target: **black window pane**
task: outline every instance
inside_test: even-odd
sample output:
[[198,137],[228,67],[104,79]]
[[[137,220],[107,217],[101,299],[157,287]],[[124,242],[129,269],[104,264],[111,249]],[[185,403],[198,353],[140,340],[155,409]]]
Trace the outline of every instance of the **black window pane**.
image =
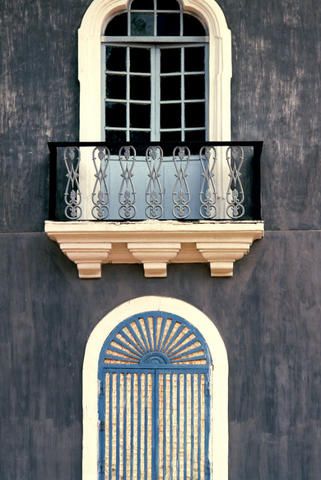
[[123,13],[123,14],[118,15],[111,20],[107,26],[105,31],[105,35],[108,36],[127,36],[127,13]]
[[172,77],[161,77],[161,100],[180,100],[181,98],[181,77],[179,76],[174,76]]
[[166,13],[157,13],[157,34],[160,36],[180,36],[180,15],[175,13],[176,14]]
[[131,48],[130,51],[130,71],[132,72],[136,72],[149,73],[150,71],[150,51],[149,49],[139,48]]
[[185,71],[204,71],[205,69],[205,47],[192,47],[188,48],[189,47],[185,48]]
[[161,73],[167,73],[180,72],[181,70],[181,49],[177,48],[178,49],[171,48],[169,49],[161,49]]
[[150,142],[150,132],[132,131],[130,133],[130,141],[135,147],[137,154],[137,155],[141,155],[145,156],[146,149],[148,145]]
[[130,99],[133,100],[145,100],[149,101],[150,99],[151,91],[150,84],[151,80],[150,77],[146,77],[138,76],[131,75],[130,80]]
[[[164,142],[169,142],[174,144],[176,143],[180,143],[181,141],[181,132],[179,131],[177,132],[161,132],[161,141]],[[169,155],[172,152],[168,152]],[[165,145],[164,148],[165,150]]]
[[[126,142],[126,132],[124,131],[116,131],[108,130],[107,128],[105,136],[106,142],[109,142],[118,144],[120,146],[124,143]],[[112,153],[114,153],[113,150]]]
[[113,127],[126,127],[126,105],[120,103],[106,102],[105,115],[106,122],[105,120],[105,122],[106,126]]
[[205,76],[203,75],[185,75],[185,99],[201,99],[205,98]]
[[187,128],[196,127],[204,127],[205,125],[205,103],[203,102],[201,103],[195,103],[185,104],[185,125]]
[[131,35],[136,36],[154,36],[154,15],[151,13],[131,13]]
[[206,32],[201,22],[195,17],[189,14],[184,14],[183,17],[183,29],[184,35],[189,36],[206,36]]
[[157,0],[157,9],[160,10],[179,10],[180,8],[179,3],[175,0]]
[[106,79],[106,96],[107,98],[118,99],[126,99],[126,76],[124,75],[117,75],[107,74]]
[[134,0],[131,5],[131,9],[134,10],[154,10],[154,0]]
[[130,127],[133,128],[150,128],[150,105],[130,104]]
[[197,131],[186,131],[185,134],[185,141],[188,142],[205,142],[206,140],[206,134],[205,130],[199,130]]
[[106,70],[122,71],[126,71],[126,47],[115,47],[107,46],[106,49]]
[[167,104],[165,105],[161,105],[161,128],[180,128],[181,126],[181,105],[179,104]]

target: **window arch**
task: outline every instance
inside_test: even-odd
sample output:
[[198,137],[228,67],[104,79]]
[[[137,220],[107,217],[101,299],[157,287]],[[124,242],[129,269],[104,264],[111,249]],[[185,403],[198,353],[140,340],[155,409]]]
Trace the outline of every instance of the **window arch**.
[[[93,0],[83,18],[79,32],[79,70],[80,92],[80,141],[105,140],[105,108],[101,101],[101,97],[105,80],[104,68],[102,68],[102,58],[101,41],[104,36],[106,26],[111,19],[128,8],[126,0]],[[209,40],[208,105],[208,118],[207,135],[209,140],[230,140],[230,89],[231,67],[231,36],[222,11],[216,2],[212,0],[182,0],[181,5],[186,14],[192,14],[202,21],[206,28]],[[140,4],[147,4],[141,0]],[[168,2],[164,0],[163,5]]]
[[[192,426],[185,429],[183,421],[178,422],[179,429],[175,427],[178,417],[187,419],[187,425],[191,418],[190,408],[194,405],[193,419],[199,414],[204,427],[200,431],[195,420],[193,436],[195,449],[194,462],[187,468],[201,469],[200,479],[228,480],[228,464],[227,383],[228,369],[226,352],[223,341],[214,325],[201,311],[183,301],[162,297],[142,297],[130,301],[116,308],[100,321],[90,336],[86,348],[83,373],[83,480],[93,480],[109,478],[126,478],[109,473],[124,468],[124,450],[130,462],[130,438],[123,433],[129,425],[128,420],[124,424],[124,415],[135,416],[134,427],[136,434],[140,425],[139,438],[145,442],[145,431],[146,425],[145,408],[152,432],[158,421],[162,427],[172,430],[177,439],[172,446],[164,443],[164,433],[159,433],[162,438],[158,438],[154,429],[154,440],[147,439],[147,447],[141,443],[139,463],[136,444],[132,462],[136,478],[163,478],[157,471],[168,467],[171,451],[173,456],[181,454],[181,462],[177,468],[184,468],[185,452],[183,446],[191,435]],[[118,405],[124,405],[125,394],[129,397],[132,392],[139,394],[140,408],[137,401],[133,407],[127,402],[121,413]],[[105,449],[115,445],[109,435],[111,421],[116,437],[116,450],[112,449],[111,456],[106,454]],[[177,409],[183,409],[184,416],[173,413],[171,425],[171,410],[167,406],[174,402]],[[167,452],[168,460],[157,465],[154,458],[164,458],[163,451]],[[148,392],[152,394],[154,409],[149,412],[148,396]],[[154,476],[143,476],[146,467],[148,471],[154,471]],[[147,448],[156,444],[157,439],[160,451]],[[200,454],[196,456],[197,446],[201,445]],[[138,424],[139,408],[141,420]],[[99,478],[97,465],[101,470]],[[136,472],[140,468],[140,477]],[[105,429],[108,435],[105,439]]]

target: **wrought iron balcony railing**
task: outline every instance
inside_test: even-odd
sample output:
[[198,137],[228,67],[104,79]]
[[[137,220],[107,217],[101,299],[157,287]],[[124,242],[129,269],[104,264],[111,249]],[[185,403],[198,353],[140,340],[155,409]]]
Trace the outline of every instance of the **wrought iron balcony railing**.
[[185,145],[164,144],[134,145],[119,145],[97,142],[50,142],[50,205],[49,220],[96,220],[131,221],[148,219],[169,220],[261,220],[260,185],[260,159],[263,142],[207,142],[204,146],[196,143]]

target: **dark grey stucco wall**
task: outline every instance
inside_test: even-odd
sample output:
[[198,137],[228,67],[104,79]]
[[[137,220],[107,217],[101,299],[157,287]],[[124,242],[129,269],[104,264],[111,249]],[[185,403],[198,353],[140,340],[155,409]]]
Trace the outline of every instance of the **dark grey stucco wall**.
[[318,134],[321,130],[319,89],[321,82],[321,8],[318,0],[219,0],[233,34],[232,126],[233,139],[265,140],[262,162],[263,213],[268,231],[264,240],[256,243],[248,256],[236,265],[233,279],[211,279],[206,265],[170,265],[168,279],[144,279],[141,266],[105,266],[102,280],[79,281],[75,267],[43,233],[43,221],[47,218],[48,140],[75,140],[78,136],[77,30],[90,0],[0,0],[0,273],[0,480],[81,480],[81,370],[86,339],[97,322],[114,307],[131,298],[151,294],[181,298],[201,309],[215,322],[226,344],[229,356],[230,480],[319,480],[321,468],[321,333],[320,322],[321,273],[321,231],[321,166]]
[[[321,79],[321,10],[319,0],[255,0],[250,3],[246,0],[220,0],[233,36],[232,128],[234,140],[265,140],[265,146],[262,160],[263,212],[267,229],[319,228],[321,221],[320,204],[321,196],[319,186],[321,182],[320,152],[318,136],[321,128],[319,90]],[[4,206],[1,227],[7,231],[42,231],[43,220],[47,215],[47,140],[74,140],[78,138],[77,29],[90,0],[36,0],[32,2],[25,0],[2,0],[0,22],[1,65],[0,88],[0,204]]]
[[1,390],[0,407],[0,480],[72,480],[81,478],[81,373],[85,344],[90,333],[99,320],[114,307],[131,298],[152,294],[176,297],[192,303],[214,320],[225,342],[229,356],[230,480],[319,480],[321,468],[320,446],[321,438],[321,365],[320,293],[321,233],[276,232],[267,234],[265,240],[257,243],[249,256],[237,264],[233,279],[211,279],[206,265],[170,266],[168,279],[144,279],[141,266],[105,266],[102,280],[78,281],[75,266],[60,253],[57,246],[42,234],[18,235],[0,235],[0,278],[10,278],[10,282],[1,282],[0,295],[7,300],[6,307],[1,306],[0,339]]

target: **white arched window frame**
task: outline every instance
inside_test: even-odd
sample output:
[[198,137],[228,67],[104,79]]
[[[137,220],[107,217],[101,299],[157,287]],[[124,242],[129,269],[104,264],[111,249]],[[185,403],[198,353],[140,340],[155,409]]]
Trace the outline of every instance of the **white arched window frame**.
[[96,326],[89,337],[86,347],[83,370],[83,480],[97,480],[98,476],[99,443],[98,410],[98,398],[99,394],[98,371],[100,353],[104,343],[109,334],[119,325],[120,321],[132,316],[151,310],[167,311],[184,318],[199,331],[206,341],[214,366],[210,388],[211,402],[210,435],[210,458],[212,478],[216,480],[228,480],[228,361],[224,342],[213,322],[202,312],[193,306],[183,301],[171,298],[150,296],[133,299],[117,307],[104,317]]
[[[78,49],[80,96],[80,141],[104,141],[105,136],[104,125],[104,105],[101,98],[105,77],[104,68],[102,68],[102,47],[101,40],[108,22],[114,16],[128,8],[128,2],[123,0],[94,0],[90,5],[85,14],[78,32]],[[212,0],[180,0],[184,11],[192,13],[201,19],[207,26],[209,39],[209,106],[208,133],[210,141],[229,141],[231,136],[231,115],[230,96],[232,68],[231,49],[231,34],[224,15],[218,4]]]

